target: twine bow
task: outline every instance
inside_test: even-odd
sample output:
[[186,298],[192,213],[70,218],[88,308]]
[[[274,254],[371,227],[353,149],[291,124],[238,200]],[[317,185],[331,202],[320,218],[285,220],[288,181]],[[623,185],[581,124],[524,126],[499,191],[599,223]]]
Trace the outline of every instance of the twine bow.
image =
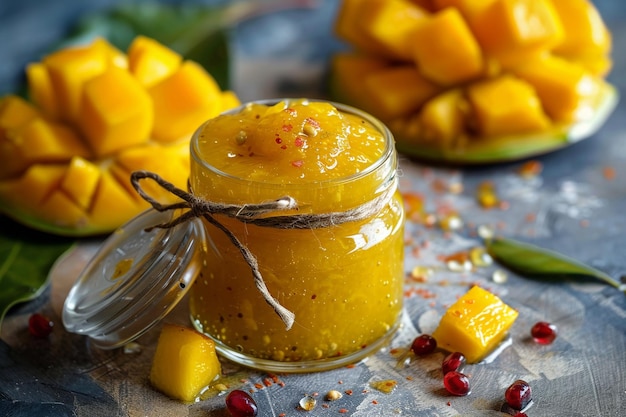
[[[286,229],[312,229],[332,226],[351,221],[356,221],[365,219],[380,211],[389,201],[395,192],[395,187],[390,186],[378,197],[352,209],[346,211],[317,214],[302,214],[264,217],[264,215],[281,211],[299,209],[296,200],[289,196],[285,196],[273,201],[256,204],[250,204],[240,205],[217,203],[200,198],[191,193],[178,188],[155,173],[147,171],[136,171],[131,174],[131,183],[140,196],[159,212],[182,209],[187,210],[182,214],[168,222],[155,225],[147,229],[148,231],[154,228],[170,228],[195,218],[202,217],[223,232],[239,250],[252,271],[256,287],[267,302],[281,319],[288,330],[292,327],[295,320],[295,314],[283,306],[270,293],[260,272],[257,259],[250,251],[232,232],[212,216],[216,214],[225,215],[243,222],[259,226]],[[181,202],[169,204],[161,204],[145,192],[139,183],[143,179],[151,179],[164,189],[180,198]]]

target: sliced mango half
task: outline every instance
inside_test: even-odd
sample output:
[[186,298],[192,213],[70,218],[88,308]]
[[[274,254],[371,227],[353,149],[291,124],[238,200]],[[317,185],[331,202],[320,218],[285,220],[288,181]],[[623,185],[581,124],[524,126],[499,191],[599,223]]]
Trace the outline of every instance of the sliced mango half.
[[[149,207],[130,185],[130,176],[133,171],[148,170],[156,173],[180,188],[186,188],[189,172],[189,141],[192,134],[204,121],[240,104],[236,94],[231,91],[222,91],[211,75],[194,62],[185,60],[173,51],[149,38],[137,37],[125,54],[101,38],[87,45],[70,47],[54,52],[41,61],[28,65],[26,72],[31,102],[11,94],[0,99],[0,211],[25,225],[58,235],[81,236],[109,233]],[[164,203],[174,201],[174,197],[155,187],[148,192]]]
[[[330,92],[333,99],[363,109],[387,124],[394,135],[400,152],[424,159],[464,164],[497,162],[525,158],[562,148],[591,135],[604,123],[615,107],[618,97],[617,90],[604,79],[611,67],[611,35],[591,0],[468,0],[390,1],[372,6],[369,2],[342,0],[335,24],[335,34],[354,48],[336,53],[331,61]],[[364,22],[374,26],[363,28]]]

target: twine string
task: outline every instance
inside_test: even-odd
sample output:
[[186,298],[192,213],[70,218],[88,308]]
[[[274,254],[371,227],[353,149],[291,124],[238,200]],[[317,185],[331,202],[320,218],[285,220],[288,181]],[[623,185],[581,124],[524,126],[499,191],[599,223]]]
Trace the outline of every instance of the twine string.
[[[255,204],[236,205],[212,202],[198,197],[193,194],[177,187],[155,173],[147,171],[136,171],[131,174],[131,183],[140,196],[156,210],[162,212],[181,209],[186,211],[170,221],[149,227],[146,232],[156,228],[171,228],[195,218],[202,217],[223,232],[239,250],[252,272],[255,284],[261,295],[281,319],[289,331],[295,320],[295,314],[283,306],[272,296],[265,283],[259,268],[257,259],[245,245],[226,227],[215,218],[215,214],[227,216],[247,224],[283,229],[314,229],[335,226],[343,223],[364,220],[379,212],[389,201],[395,192],[395,187],[390,186],[377,197],[359,206],[345,211],[316,214],[269,215],[285,210],[298,210],[298,205],[295,199],[289,196],[285,196],[272,201]],[[155,182],[162,188],[183,200],[176,203],[162,204],[152,197],[139,185],[142,179],[149,179]]]

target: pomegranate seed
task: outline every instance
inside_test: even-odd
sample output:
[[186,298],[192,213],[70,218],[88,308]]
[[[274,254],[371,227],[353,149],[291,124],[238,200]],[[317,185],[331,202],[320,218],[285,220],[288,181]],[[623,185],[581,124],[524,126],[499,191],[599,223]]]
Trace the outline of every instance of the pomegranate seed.
[[532,391],[530,385],[526,382],[522,380],[517,380],[506,389],[505,394],[505,400],[508,405],[512,408],[516,410],[523,410],[531,402],[532,398]]
[[557,335],[557,327],[554,325],[547,322],[538,322],[532,327],[531,331],[531,335],[536,343],[540,344],[545,345],[552,343],[555,339]]
[[522,412],[520,412],[516,413],[513,417],[528,417],[527,414],[526,414]]
[[457,371],[451,371],[444,375],[443,383],[447,391],[453,395],[458,396],[464,396],[470,394],[470,387],[469,378],[464,374]]
[[29,324],[29,331],[32,336],[39,338],[45,338],[49,336],[52,330],[54,323],[50,319],[43,315],[38,313],[30,315],[28,326]]
[[419,356],[423,356],[431,353],[437,348],[437,343],[435,339],[431,336],[426,334],[422,334],[414,339],[411,346],[411,349],[415,355]]
[[226,406],[232,417],[253,417],[257,416],[258,408],[253,398],[247,393],[241,390],[232,390],[225,399]]
[[453,352],[445,357],[442,363],[442,367],[443,375],[445,375],[449,372],[455,371],[459,371],[466,363],[466,359],[464,355],[460,352]]

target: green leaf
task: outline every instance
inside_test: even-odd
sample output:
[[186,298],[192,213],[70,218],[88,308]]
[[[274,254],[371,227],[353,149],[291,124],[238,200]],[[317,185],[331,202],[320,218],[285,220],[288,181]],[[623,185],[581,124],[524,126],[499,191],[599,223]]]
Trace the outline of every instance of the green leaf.
[[0,276],[0,323],[10,308],[16,304],[36,298],[42,291],[47,283],[49,271],[57,258],[72,246],[73,240],[41,233],[20,225],[4,217],[0,217]]
[[489,253],[495,260],[514,271],[530,278],[545,280],[556,280],[565,278],[572,279],[590,279],[599,280],[615,287],[626,294],[626,284],[619,281],[605,273],[559,253],[533,245],[508,238],[496,237],[485,241]]

